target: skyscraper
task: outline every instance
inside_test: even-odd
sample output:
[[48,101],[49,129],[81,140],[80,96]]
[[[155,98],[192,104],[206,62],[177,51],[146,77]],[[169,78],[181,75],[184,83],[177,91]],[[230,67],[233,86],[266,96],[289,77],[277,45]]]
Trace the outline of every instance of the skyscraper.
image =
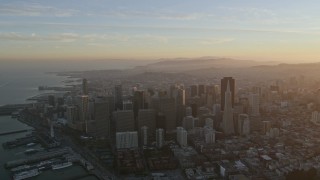
[[174,85],[176,86],[171,86],[171,92],[170,90],[171,98],[174,98],[176,107],[176,126],[181,126],[184,112],[185,104],[185,91],[182,86]]
[[202,94],[205,94],[206,86],[204,85],[198,85],[198,94],[199,98]]
[[157,129],[156,132],[156,145],[159,149],[160,148],[164,145],[164,130],[160,128],[161,129]]
[[109,104],[106,98],[104,97],[96,97],[94,103],[94,107],[93,118],[95,123],[95,129],[94,136],[97,137],[109,137],[110,133],[110,122],[111,124],[109,109]]
[[136,91],[134,92],[133,101],[133,108],[135,124],[135,130],[137,130],[141,127],[138,127],[138,122],[139,110],[144,109],[145,109],[144,95],[144,91]]
[[116,145],[117,149],[128,148],[137,148],[138,146],[138,133],[136,131],[133,131],[129,132],[117,132],[116,135]]
[[148,134],[149,128],[147,126],[142,126],[144,127],[141,127],[140,132],[140,136],[141,142],[140,140],[141,145],[146,146],[148,145]]
[[115,88],[115,94],[114,92],[115,98],[115,110],[122,110],[123,108],[123,98],[122,89],[122,85],[116,85]]
[[231,94],[231,105],[232,109],[234,107],[235,91],[235,79],[234,79],[231,77],[223,77],[225,78],[221,79],[221,110],[224,111],[225,105],[225,95],[227,88],[228,83],[229,85],[229,86]]
[[187,131],[182,127],[177,127],[177,141],[180,146],[187,146]]
[[260,106],[260,98],[259,94],[250,94],[249,99],[249,105],[250,111],[250,115],[255,116],[259,116],[260,114],[260,110],[259,112]]
[[113,117],[115,122],[116,128],[116,132],[134,131],[134,118],[133,111],[129,110],[130,111],[114,111],[113,113]]
[[78,115],[78,109],[74,106],[67,106],[66,111],[66,115],[67,123],[69,126],[70,127],[75,127],[73,126],[77,121],[79,116]]
[[225,99],[223,115],[223,127],[224,133],[228,135],[230,134],[234,134],[234,127],[233,116],[232,99],[232,93],[230,89],[230,85],[228,81],[227,84],[227,86],[225,94]]
[[238,131],[239,135],[248,135],[250,132],[250,123],[249,116],[246,114],[239,114],[238,119]]
[[88,110],[89,112],[89,97],[86,95],[82,95],[81,97],[80,95],[80,100],[79,104],[80,110],[80,122],[81,122],[83,126],[82,126],[84,131],[87,132],[87,126],[89,115]]
[[191,97],[194,97],[198,95],[198,86],[197,85],[194,85],[190,86],[191,93]]
[[215,130],[209,127],[205,127],[204,130],[205,141],[208,145],[209,144],[215,143]]
[[187,108],[186,106],[186,116],[192,116],[192,109],[189,105]]
[[214,127],[214,124],[213,119],[209,118],[206,118],[205,121],[205,126],[212,128]]
[[194,124],[194,118],[191,116],[186,116],[185,118],[184,116],[183,123],[182,124],[184,129],[189,130],[193,129],[195,125],[194,126],[195,122]]
[[88,95],[88,90],[87,79],[84,78],[82,81],[82,94],[84,95]]
[[[140,111],[139,109],[139,114],[136,120],[137,120],[137,128],[140,129],[144,126],[147,126],[150,133],[149,134],[151,138],[155,138],[154,137],[153,131],[154,132],[156,128],[156,111],[153,109],[141,109]],[[152,135],[151,133],[152,131]]]
[[[174,130],[176,127],[176,109],[175,102],[173,98],[161,97],[159,98],[153,98],[152,101],[152,108],[154,108],[155,109],[157,113],[161,113],[164,115],[165,119],[164,118],[165,122],[164,123],[166,132]],[[164,127],[160,127],[158,128],[162,128]]]

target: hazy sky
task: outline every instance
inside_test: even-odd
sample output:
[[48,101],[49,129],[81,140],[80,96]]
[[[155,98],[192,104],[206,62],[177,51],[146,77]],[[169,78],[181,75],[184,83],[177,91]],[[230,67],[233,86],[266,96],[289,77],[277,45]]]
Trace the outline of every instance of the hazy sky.
[[209,56],[232,57],[267,60],[306,61],[320,61],[320,0],[314,0],[209,0],[76,0],[0,0],[0,59],[41,59],[45,60],[62,59],[97,59],[120,58],[148,59],[178,57],[192,57]]

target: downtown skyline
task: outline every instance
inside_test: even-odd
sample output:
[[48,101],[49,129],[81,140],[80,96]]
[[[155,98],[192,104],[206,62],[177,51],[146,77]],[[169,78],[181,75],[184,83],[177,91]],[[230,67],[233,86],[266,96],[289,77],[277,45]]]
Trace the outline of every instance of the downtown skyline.
[[305,2],[299,1],[258,1],[252,2],[248,0],[237,1],[233,0],[228,2],[204,0],[195,2],[190,0],[138,1],[103,1],[99,0],[87,1],[83,0],[61,1],[15,1],[3,0],[0,7],[0,60],[81,60],[104,59],[147,59],[212,56],[219,57],[229,57],[241,59],[264,60],[273,60],[285,62],[315,62],[320,60],[320,55],[317,48],[320,44],[319,20],[320,14],[317,10],[320,3],[314,0]]

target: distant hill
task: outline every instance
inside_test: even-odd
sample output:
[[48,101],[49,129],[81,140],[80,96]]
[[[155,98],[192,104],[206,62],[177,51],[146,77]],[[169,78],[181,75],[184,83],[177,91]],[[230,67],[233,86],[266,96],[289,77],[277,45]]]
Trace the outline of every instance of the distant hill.
[[192,59],[185,58],[171,59],[162,59],[158,62],[149,64],[144,66],[140,66],[135,68],[136,70],[166,72],[180,72],[196,70],[212,68],[245,68],[257,66],[262,65],[271,65],[278,64],[275,62],[264,62],[249,60],[238,60],[227,58],[204,57],[200,58],[196,58]]

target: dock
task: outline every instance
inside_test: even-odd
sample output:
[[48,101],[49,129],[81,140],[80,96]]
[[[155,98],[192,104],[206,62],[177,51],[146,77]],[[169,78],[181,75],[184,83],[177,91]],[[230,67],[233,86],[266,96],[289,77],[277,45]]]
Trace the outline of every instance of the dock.
[[27,132],[30,130],[26,129],[24,130],[18,130],[6,132],[0,132],[0,136],[6,135],[20,133]]
[[64,148],[49,152],[44,152],[40,154],[40,153],[35,156],[25,158],[16,160],[10,161],[6,163],[5,162],[5,167],[8,168],[12,168],[23,165],[28,164],[34,163],[45,160],[50,159],[61,156],[65,154],[71,153],[73,151],[69,148]]

